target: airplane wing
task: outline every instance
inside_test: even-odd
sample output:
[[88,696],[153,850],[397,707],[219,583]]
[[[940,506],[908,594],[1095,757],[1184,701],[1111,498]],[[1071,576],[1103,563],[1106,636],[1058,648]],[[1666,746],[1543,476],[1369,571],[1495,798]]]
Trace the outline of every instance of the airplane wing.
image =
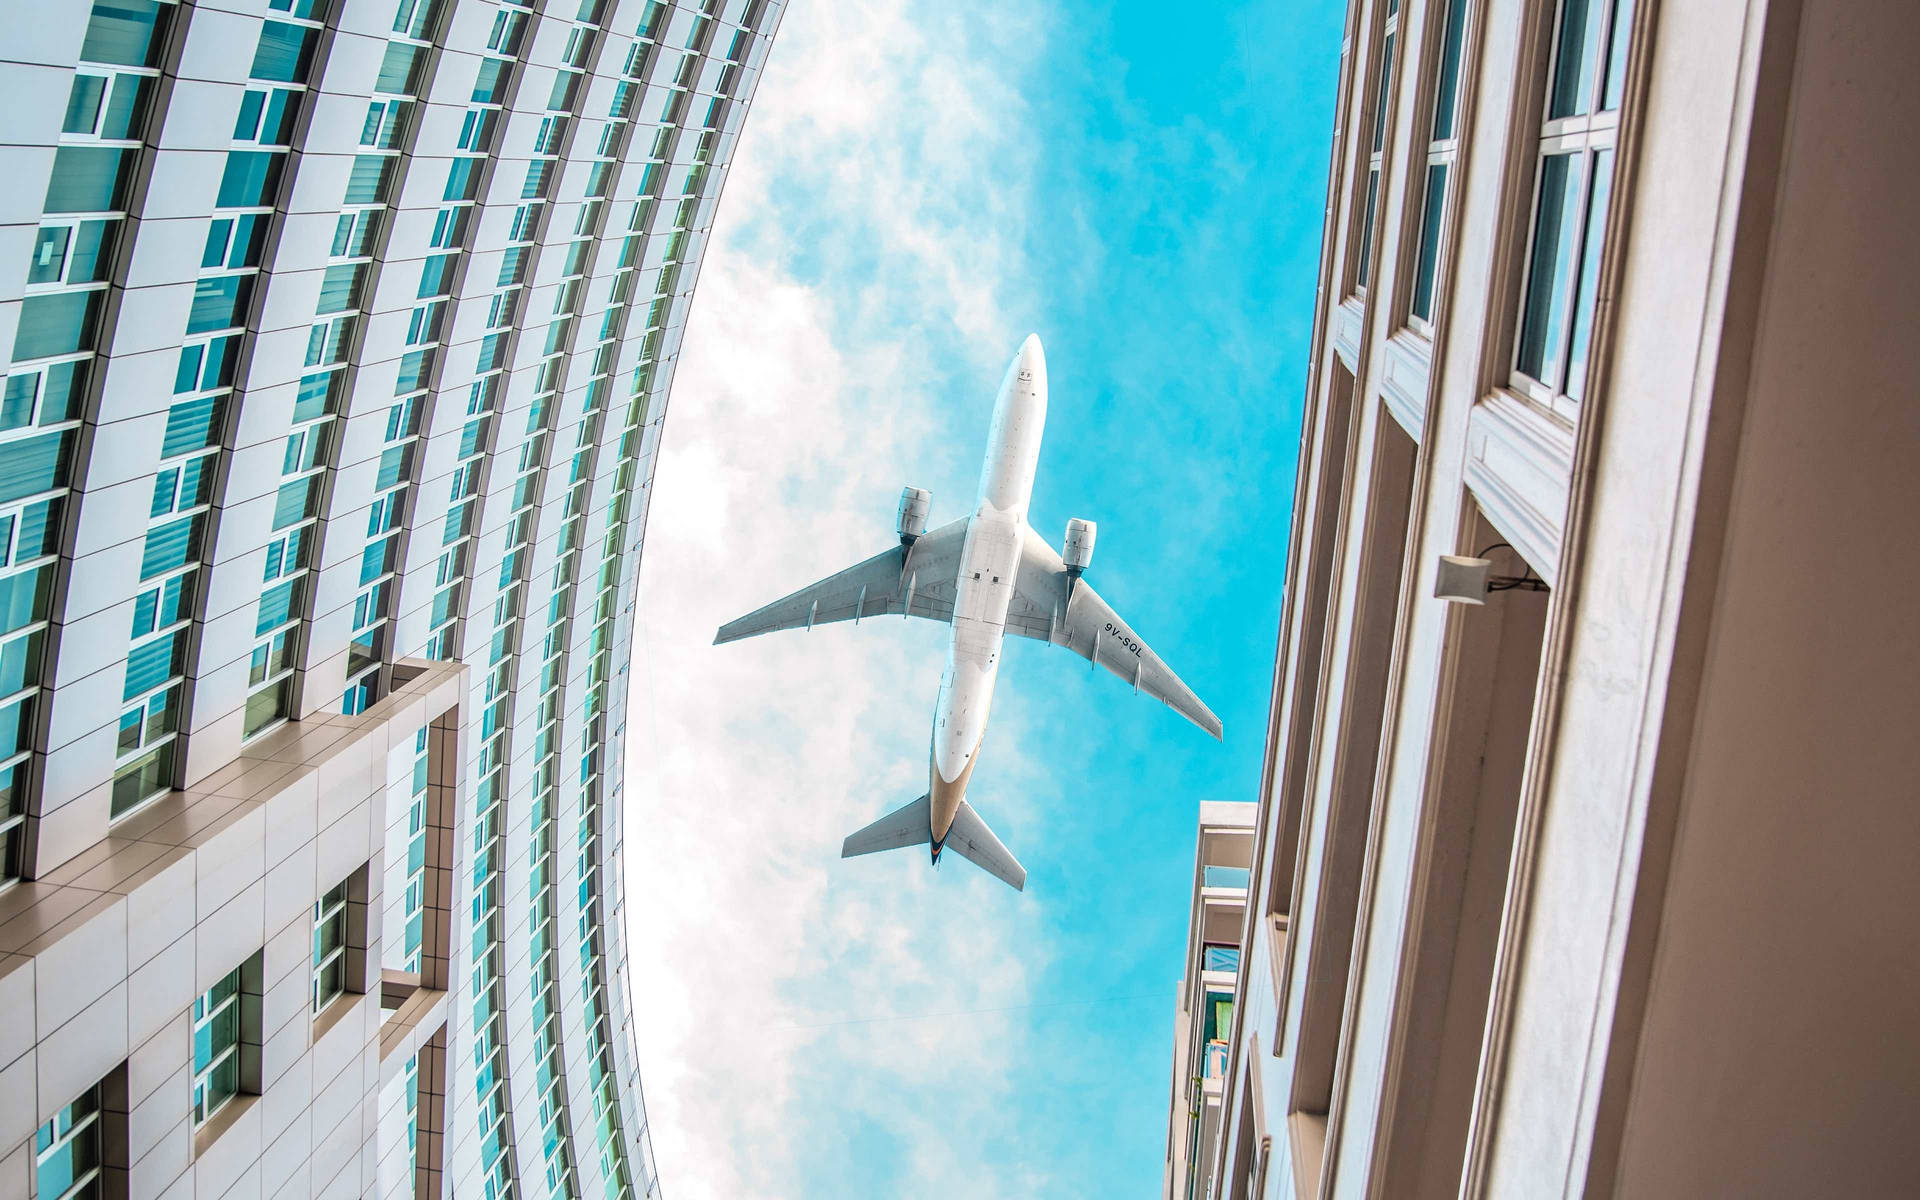
[[897,546],[722,626],[714,639],[717,645],[772,631],[891,614],[903,614],[946,622],[951,620],[960,561],[968,520],[963,518],[919,537],[910,548]]
[[1064,646],[1171,707],[1217,739],[1223,735],[1221,721],[1083,579],[1071,579],[1058,552],[1029,527],[1025,531],[1015,592],[1005,626],[1007,632]]

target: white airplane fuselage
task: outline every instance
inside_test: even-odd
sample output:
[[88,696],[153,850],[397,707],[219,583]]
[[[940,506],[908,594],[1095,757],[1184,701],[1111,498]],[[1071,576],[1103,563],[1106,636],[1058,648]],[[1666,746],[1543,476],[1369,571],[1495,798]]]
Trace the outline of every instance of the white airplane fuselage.
[[1009,366],[996,399],[977,503],[965,535],[952,620],[947,664],[935,707],[930,762],[929,815],[935,861],[964,795],[985,732],[1003,646],[1005,622],[1014,591],[1047,408],[1047,377],[1043,351],[1037,337],[1029,336]]

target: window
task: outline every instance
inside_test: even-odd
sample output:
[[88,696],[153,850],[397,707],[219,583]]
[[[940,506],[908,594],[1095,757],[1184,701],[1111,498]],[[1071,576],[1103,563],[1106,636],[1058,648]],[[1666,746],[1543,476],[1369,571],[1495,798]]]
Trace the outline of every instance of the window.
[[344,264],[327,267],[316,305],[316,313],[325,315],[359,308],[359,296],[364,268],[358,264]]
[[253,79],[287,83],[304,83],[314,50],[317,31],[311,28],[275,21],[266,21],[263,26],[250,74]]
[[244,1090],[241,1049],[244,1041],[257,1044],[259,1011],[258,977],[260,958],[259,953],[229,973],[192,1004],[193,1076],[193,1122],[199,1128]]
[[87,290],[26,297],[21,306],[13,353],[15,362],[92,349],[105,292],[98,290]]
[[379,222],[379,213],[374,211],[344,212],[337,223],[334,239],[330,251],[331,257],[369,257]]
[[196,283],[188,318],[186,333],[190,335],[244,326],[251,299],[252,277],[244,274],[200,278]]
[[350,173],[345,202],[349,204],[386,204],[388,190],[396,160],[384,155],[359,155],[355,159]]
[[97,3],[94,7],[79,56],[82,60],[146,68],[157,67],[166,41],[166,33],[174,8],[172,3],[159,0],[116,0],[112,3]]
[[317,902],[314,909],[312,1011],[317,1015],[332,999],[348,991],[348,881],[343,881]]
[[1370,147],[1358,244],[1355,249],[1356,260],[1354,287],[1356,291],[1364,290],[1369,284],[1371,275],[1373,234],[1379,204],[1384,198],[1381,194],[1381,180],[1387,118],[1392,102],[1399,0],[1387,0],[1379,48],[1380,52],[1375,68]]
[[92,146],[62,146],[56,150],[45,206],[46,213],[114,212],[122,209],[134,151]]
[[360,145],[380,149],[398,149],[406,131],[412,104],[403,100],[376,101],[371,103],[360,137]]
[[1562,0],[1556,26],[1536,173],[1533,211],[1514,360],[1517,387],[1538,402],[1578,404],[1583,395],[1622,97],[1632,0]]
[[394,41],[388,45],[374,87],[376,93],[411,95],[416,93],[427,56],[424,48]]
[[285,155],[279,152],[235,151],[228,154],[218,195],[217,207],[225,208],[272,207],[277,192],[279,178]]
[[474,103],[499,104],[504,96],[508,64],[499,59],[485,58],[482,62],[471,97]]
[[37,231],[27,281],[30,285],[47,284],[82,284],[106,281],[110,269],[119,222],[112,220],[95,220],[44,227]]
[[244,95],[235,125],[234,140],[241,142],[249,141],[269,145],[289,145],[298,108],[299,93],[292,89],[251,89]]
[[153,81],[150,77],[134,73],[96,74],[83,70],[74,76],[62,126],[63,134],[108,140],[139,140],[143,135],[152,94]]
[[71,463],[72,431],[60,431],[30,438],[0,443],[0,503],[6,503],[66,486]]
[[394,32],[417,39],[426,40],[430,35],[437,6],[429,0],[401,0],[393,27]]
[[35,1181],[38,1200],[94,1200],[104,1194],[102,1120],[100,1087],[96,1084],[37,1130],[35,1141]]
[[1421,220],[1408,314],[1416,328],[1427,329],[1433,321],[1443,226],[1447,212],[1447,200],[1455,179],[1464,25],[1468,0],[1446,0],[1445,24],[1441,27],[1421,213]]
[[1240,948],[1236,945],[1208,943],[1203,946],[1202,970],[1208,972],[1237,972],[1240,959]]
[[260,261],[267,228],[266,218],[259,214],[246,214],[211,221],[201,261],[202,269],[218,269],[223,266],[235,269],[257,266]]

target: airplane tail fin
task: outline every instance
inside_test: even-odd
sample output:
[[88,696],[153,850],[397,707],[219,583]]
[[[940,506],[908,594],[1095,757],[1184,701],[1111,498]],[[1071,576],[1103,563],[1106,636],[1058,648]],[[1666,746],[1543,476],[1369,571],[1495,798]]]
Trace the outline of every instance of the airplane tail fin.
[[930,797],[924,795],[847,837],[843,844],[842,858],[846,858],[927,843],[931,841],[930,812]]
[[1024,891],[1026,871],[987,826],[970,804],[962,800],[943,844],[1018,891]]
[[[968,803],[962,800],[940,849],[951,849],[1018,891],[1024,891],[1026,872]],[[924,795],[845,838],[841,857],[852,857],[931,843],[930,796]]]

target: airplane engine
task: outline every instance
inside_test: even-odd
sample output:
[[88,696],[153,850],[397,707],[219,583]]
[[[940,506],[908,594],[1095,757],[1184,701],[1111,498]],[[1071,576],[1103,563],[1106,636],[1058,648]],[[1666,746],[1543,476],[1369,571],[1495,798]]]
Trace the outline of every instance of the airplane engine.
[[902,545],[910,545],[925,532],[931,503],[931,493],[927,490],[909,486],[902,489],[897,514],[897,529]]
[[1070,574],[1076,578],[1090,566],[1095,546],[1097,527],[1094,522],[1073,517],[1067,524],[1062,551],[1062,558]]

